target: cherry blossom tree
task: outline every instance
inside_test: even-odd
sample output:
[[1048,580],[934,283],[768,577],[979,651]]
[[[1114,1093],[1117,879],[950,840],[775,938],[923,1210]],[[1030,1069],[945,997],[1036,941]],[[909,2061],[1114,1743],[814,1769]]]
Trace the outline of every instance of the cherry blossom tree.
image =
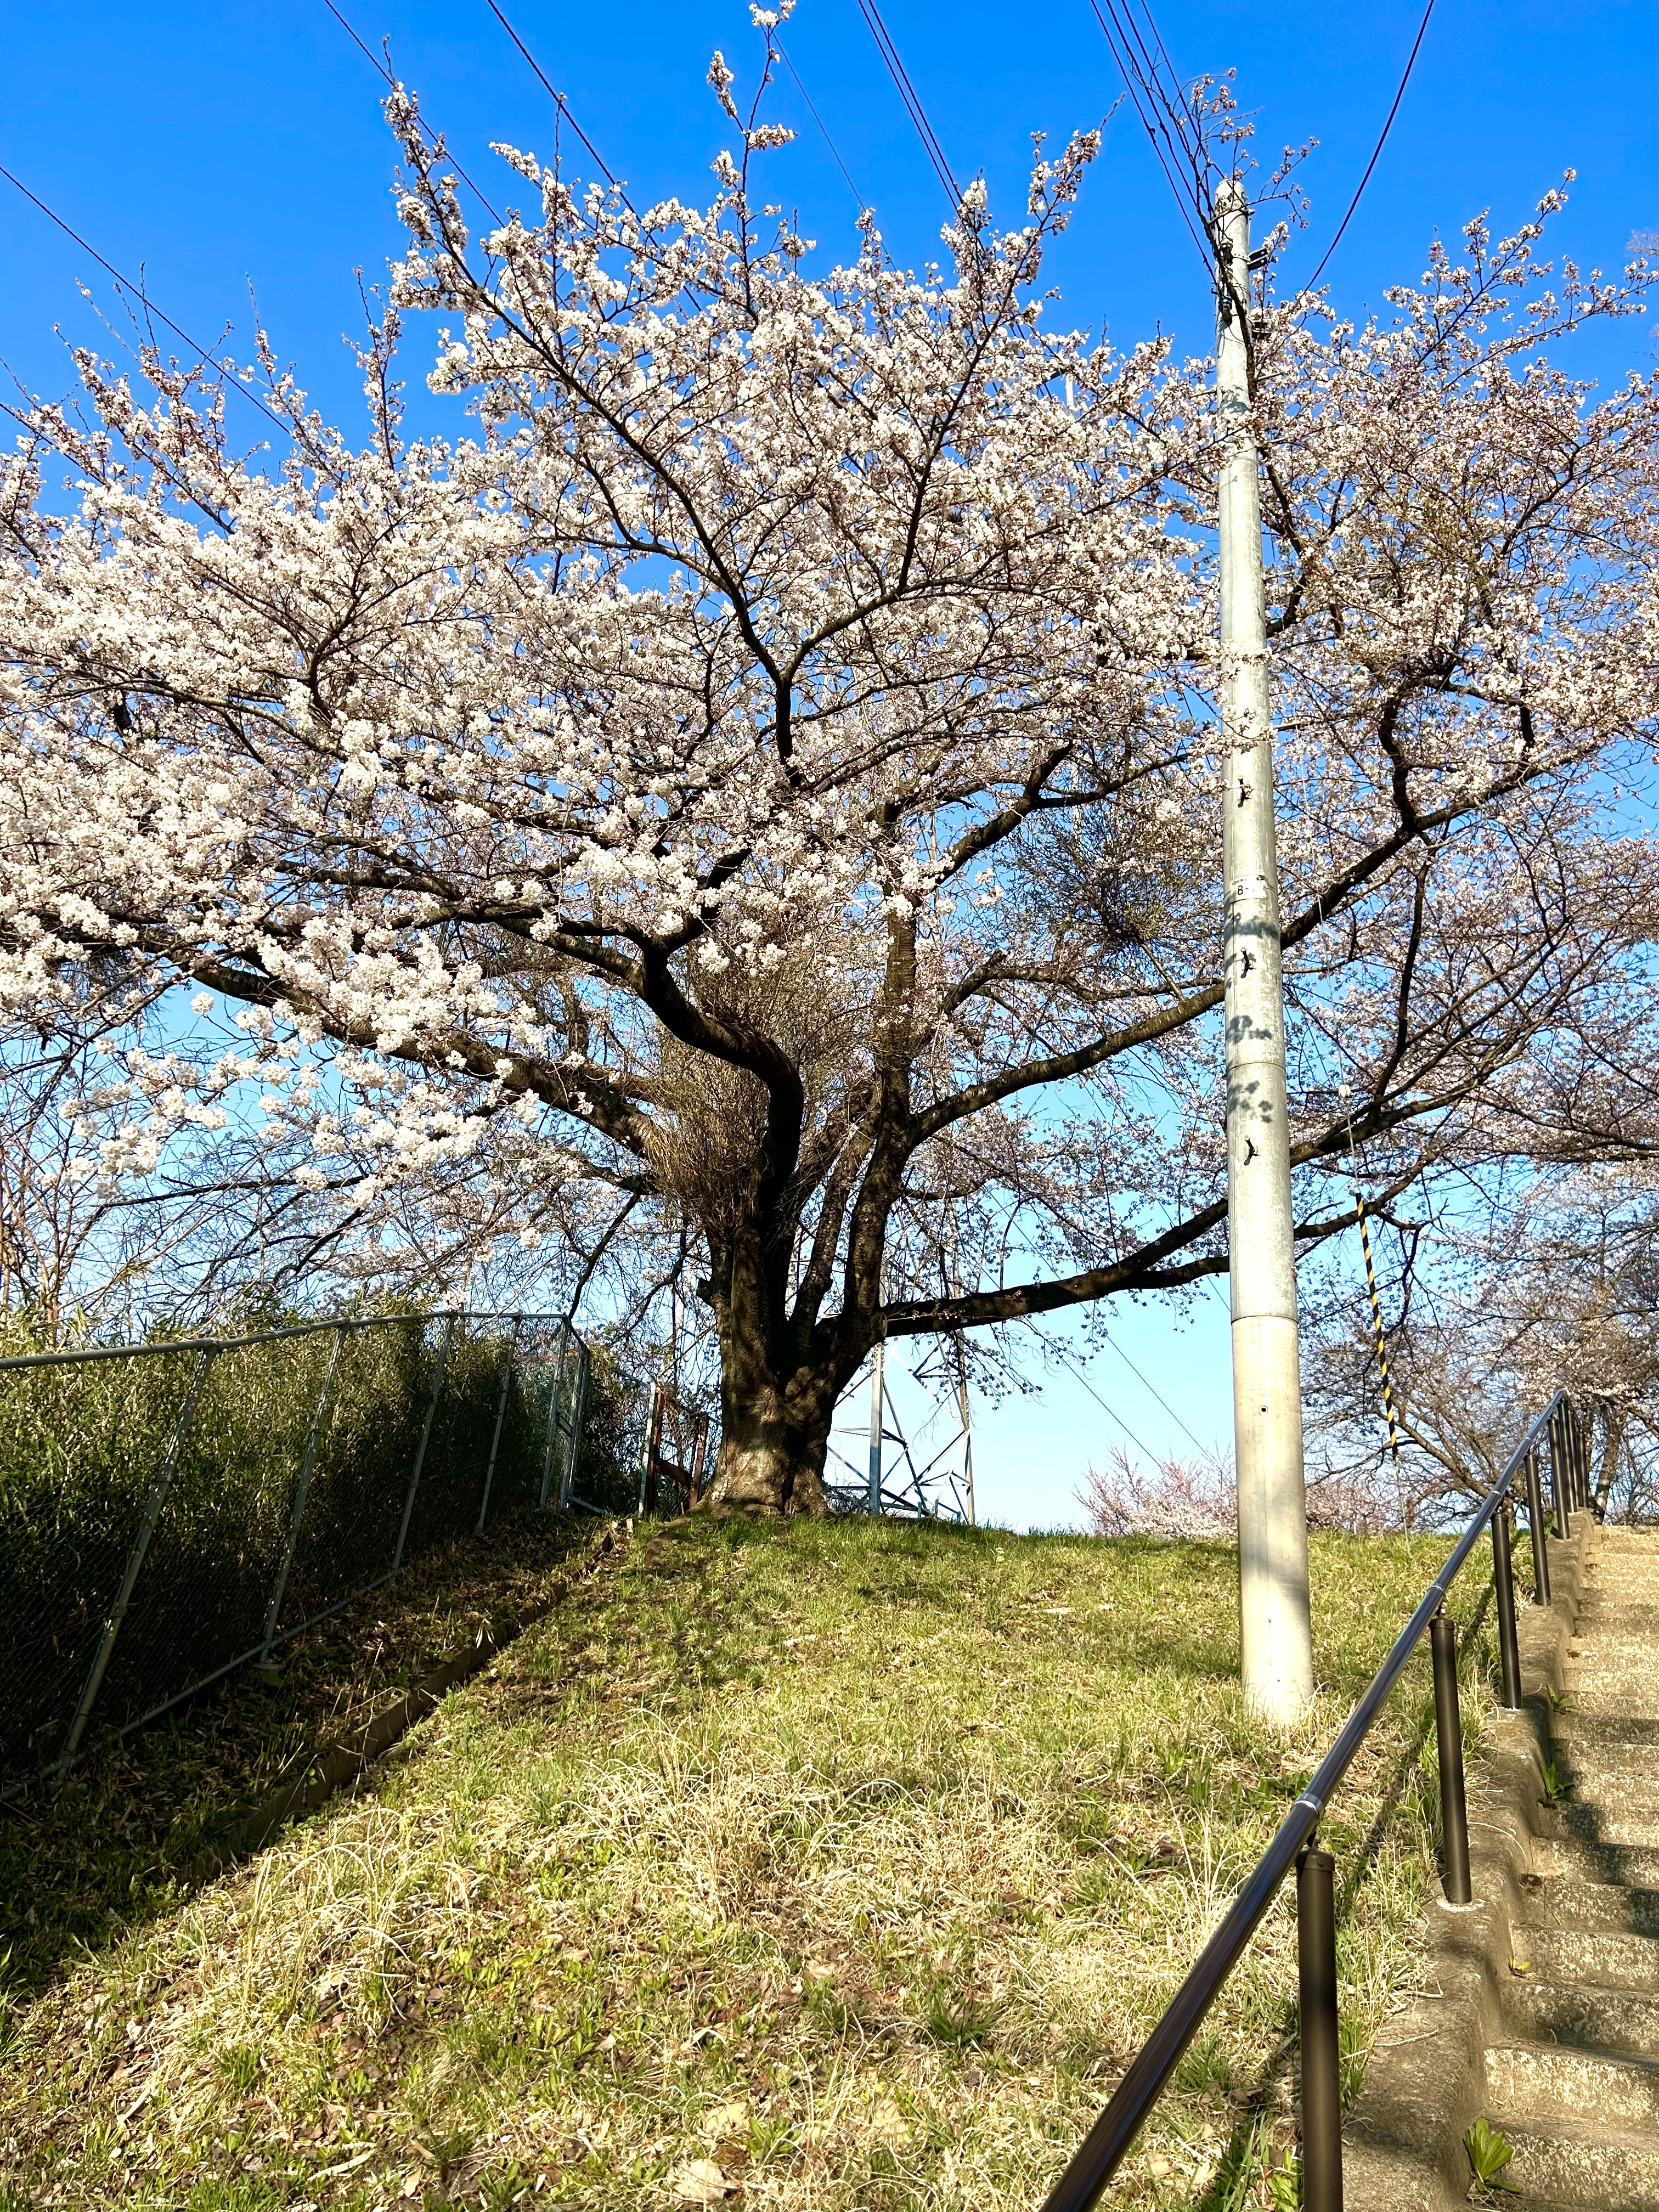
[[[833,1403],[878,1339],[1000,1327],[1129,1292],[1182,1288],[1224,1269],[1216,807],[1229,797],[1212,733],[1212,440],[1205,367],[1056,330],[1040,273],[1096,147],[1089,136],[1035,163],[1025,222],[1000,234],[970,187],[934,270],[896,267],[866,222],[856,259],[824,273],[759,180],[784,141],[717,57],[709,78],[733,130],[712,205],[647,208],[503,149],[525,204],[474,237],[445,156],[401,90],[391,100],[410,247],[362,358],[373,434],[358,447],[320,422],[265,352],[262,391],[292,432],[279,466],[235,454],[216,379],[144,352],[137,380],[83,355],[88,420],[38,407],[3,487],[0,997],[20,1014],[70,1026],[95,969],[104,1005],[176,988],[100,1096],[102,1172],[144,1175],[181,1128],[258,1133],[331,1228],[378,1249],[394,1205],[459,1206],[475,1238],[562,1237],[663,1261],[655,1280],[702,1303],[718,1346],[722,1443],[714,1498],[750,1510],[817,1510]],[[1655,391],[1638,383],[1596,405],[1539,349],[1635,295],[1537,264],[1538,225],[1495,246],[1480,227],[1370,325],[1334,325],[1316,301],[1262,305],[1254,329],[1279,702],[1294,1158],[1311,1243],[1352,1221],[1340,1167],[1356,1133],[1397,1191],[1429,1162],[1474,1161],[1513,1141],[1531,1085],[1639,975],[1654,869],[1616,798],[1652,744]],[[471,409],[468,438],[406,439],[392,366],[403,316],[441,319],[434,389]],[[80,484],[72,513],[53,506],[59,459]]]
[[1405,1210],[1384,1251],[1385,1317],[1400,1448],[1390,1455],[1379,1407],[1374,1345],[1363,1294],[1351,1280],[1331,1283],[1312,1337],[1308,1375],[1315,1425],[1332,1479],[1367,1486],[1406,1525],[1459,1515],[1503,1470],[1526,1422],[1559,1387],[1570,1390],[1591,1422],[1592,1494],[1611,1517],[1653,1517],[1659,1428],[1659,1283],[1654,1261],[1652,1085],[1644,1080],[1648,1115],[1640,1113],[1632,1069],[1624,1070],[1632,1115],[1623,1158],[1539,1172],[1535,1162],[1493,1176],[1490,1189],[1465,1188],[1453,1213],[1431,1225],[1416,1204]]

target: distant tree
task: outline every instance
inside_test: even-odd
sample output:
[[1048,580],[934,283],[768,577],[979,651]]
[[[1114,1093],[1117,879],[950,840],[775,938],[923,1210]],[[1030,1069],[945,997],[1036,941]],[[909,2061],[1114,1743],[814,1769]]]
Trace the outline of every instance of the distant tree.
[[[1111,1449],[1104,1468],[1091,1463],[1076,1494],[1088,1533],[1111,1537],[1140,1534],[1163,1538],[1235,1538],[1237,1522],[1235,1469],[1231,1453],[1213,1449],[1161,1455],[1147,1465],[1120,1444]],[[1340,1471],[1328,1470],[1315,1474],[1308,1492],[1308,1525],[1310,1529],[1372,1534],[1397,1524],[1387,1498],[1374,1482]]]

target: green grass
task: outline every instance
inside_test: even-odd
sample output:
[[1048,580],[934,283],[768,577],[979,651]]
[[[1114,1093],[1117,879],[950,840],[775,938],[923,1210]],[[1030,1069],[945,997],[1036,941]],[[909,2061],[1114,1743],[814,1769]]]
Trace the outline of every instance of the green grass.
[[302,1770],[311,1756],[386,1707],[418,1677],[478,1633],[509,1632],[583,1565],[594,1543],[593,1526],[520,1512],[422,1555],[399,1578],[283,1649],[281,1680],[267,1686],[246,1674],[222,1684],[158,1723],[93,1755],[59,1788],[39,1783],[0,1811],[0,1948],[9,1951],[1,1978],[15,1995],[46,1986],[69,1960],[176,1909],[185,1893],[200,1885],[199,1863],[227,1855],[251,1807]]
[[[1235,1561],[1229,1548],[856,1523],[756,1525],[702,1517],[652,1533],[572,1595],[390,1756],[374,1789],[292,1831],[248,1867],[107,1941],[10,2010],[0,2065],[0,2160],[18,2204],[201,2208],[470,2204],[658,2209],[699,2199],[838,2212],[1006,2212],[1039,2203],[1445,1551],[1438,1539],[1313,1539],[1320,1709],[1296,1741],[1267,1737],[1237,1691]],[[1288,1895],[1267,1920],[1133,2154],[1121,2194],[1152,2205],[1273,2203],[1285,2196],[1295,1937]],[[1411,1931],[1432,1874],[1427,1669],[1417,1662],[1323,1833],[1338,1855],[1346,2088],[1419,1970]]]

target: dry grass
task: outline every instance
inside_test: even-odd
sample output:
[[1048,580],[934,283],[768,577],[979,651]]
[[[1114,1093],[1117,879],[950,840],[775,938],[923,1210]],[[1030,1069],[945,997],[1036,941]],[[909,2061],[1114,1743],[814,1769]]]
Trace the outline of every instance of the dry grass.
[[[1227,1547],[842,1524],[761,1528],[701,1520],[651,1534],[404,1742],[367,1795],[291,1832],[259,1859],[13,2008],[0,2073],[0,2206],[174,2205],[193,2212],[450,2203],[627,2209],[719,2201],[829,2212],[997,2212],[1037,2204],[1433,1569],[1436,1539],[1314,1540],[1322,1703],[1304,1741],[1267,1740],[1237,1694],[1234,1566]],[[1156,2204],[1268,2202],[1263,2167],[1285,2144],[1294,1946],[1287,1900],[1264,1924],[1117,2192]],[[1342,1968],[1351,2077],[1414,1973],[1413,1929],[1431,1874],[1420,1677],[1410,1683],[1327,1831],[1342,1867]]]

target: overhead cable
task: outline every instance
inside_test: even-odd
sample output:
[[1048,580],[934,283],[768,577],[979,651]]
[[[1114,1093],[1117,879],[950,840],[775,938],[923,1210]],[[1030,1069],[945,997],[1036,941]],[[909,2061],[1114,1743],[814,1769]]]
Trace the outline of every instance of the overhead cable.
[[875,0],[857,0],[858,5],[931,162],[948,197],[953,218],[961,209],[962,195],[936,133],[933,130],[921,100],[900,58]]
[[1313,290],[1340,243],[1358,205],[1376,164],[1399,110],[1433,10],[1434,0],[1428,0],[1391,106],[1370,157],[1342,220],[1318,264],[1304,289]]
[[[1134,0],[1107,0],[1107,5],[1127,50],[1138,58],[1137,74],[1148,95],[1159,135],[1171,154],[1191,173],[1193,203],[1202,221],[1207,215],[1204,190],[1205,155],[1202,143],[1189,135],[1188,106],[1158,27],[1144,0],[1140,8],[1147,29],[1144,34],[1136,15]],[[1157,52],[1149,51],[1147,35]]]
[[591,156],[608,184],[619,191],[625,205],[632,206],[593,143],[576,121],[565,96],[552,83],[496,0],[485,0],[485,4],[489,8],[574,133]]
[[1142,1440],[1109,1403],[1096,1390],[1082,1367],[1061,1351],[1059,1355],[1092,1398],[1109,1416],[1156,1468],[1158,1463],[1158,1455]]
[[812,100],[796,67],[775,29],[773,33],[773,40],[817,125],[861,214],[869,204],[860,192],[823,118]]
[[[333,0],[323,0],[323,3],[390,88],[396,89],[398,82],[384,55],[377,55]],[[446,149],[444,157],[497,224],[502,221],[501,216],[462,166]],[[440,142],[419,117],[416,123],[435,151]]]
[[1135,1377],[1200,1451],[1207,1449],[1182,1418],[1149,1381],[1144,1373],[1116,1341],[1109,1336],[1106,1340],[1109,1348],[1127,1364]]
[[146,314],[162,324],[204,363],[210,363],[228,381],[226,388],[234,390],[286,436],[295,436],[295,426],[280,416],[244,384],[234,370],[200,344],[155,305],[143,287],[133,283],[44,201],[2,164],[0,174],[112,277],[121,289],[142,303]]
[[[1189,135],[1186,106],[1163,41],[1149,10],[1143,9],[1157,56],[1152,55],[1125,0],[1092,0],[1089,2],[1189,234],[1209,275],[1213,276],[1213,246],[1206,241],[1211,214],[1205,203],[1203,148]],[[1183,180],[1183,170],[1191,172],[1191,185]]]

